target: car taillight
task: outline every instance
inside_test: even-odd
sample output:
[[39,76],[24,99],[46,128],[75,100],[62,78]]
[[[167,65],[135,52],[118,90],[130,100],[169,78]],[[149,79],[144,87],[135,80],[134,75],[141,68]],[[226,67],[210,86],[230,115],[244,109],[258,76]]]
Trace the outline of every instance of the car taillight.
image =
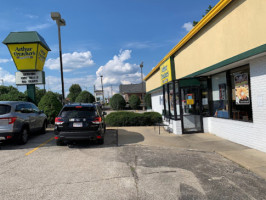
[[94,124],[100,124],[102,122],[102,118],[100,117],[95,117],[93,121],[91,122]]
[[55,119],[55,123],[56,125],[60,125],[63,124],[64,121],[63,120],[61,117],[56,117]]
[[10,117],[8,121],[9,124],[12,124],[16,121],[17,117]]
[[8,120],[8,124],[12,124],[16,121],[17,117],[10,117],[6,118],[0,118],[1,119]]

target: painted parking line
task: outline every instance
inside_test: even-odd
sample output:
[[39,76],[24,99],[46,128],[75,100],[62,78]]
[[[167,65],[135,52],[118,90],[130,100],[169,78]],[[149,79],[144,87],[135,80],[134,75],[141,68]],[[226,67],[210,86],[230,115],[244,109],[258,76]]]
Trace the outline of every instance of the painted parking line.
[[25,154],[27,157],[29,155],[40,148],[41,147],[48,143],[54,139],[54,137],[53,137],[48,140],[44,142],[37,147],[30,151]]

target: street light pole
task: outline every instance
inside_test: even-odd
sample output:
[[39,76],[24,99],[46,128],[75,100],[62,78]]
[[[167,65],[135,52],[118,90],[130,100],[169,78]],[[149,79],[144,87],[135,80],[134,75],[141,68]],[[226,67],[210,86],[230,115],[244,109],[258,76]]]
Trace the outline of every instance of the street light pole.
[[102,78],[103,76],[102,75],[100,76],[101,78],[102,91],[103,103],[104,105],[105,103],[104,98],[104,94],[103,85]]
[[62,55],[61,40],[61,33],[60,26],[65,26],[66,24],[64,19],[62,19],[60,13],[56,12],[52,12],[51,14],[51,18],[56,21],[58,27],[58,31],[59,47],[60,64],[61,77],[62,93],[62,104],[64,104],[65,94],[64,90],[64,86],[63,69]]
[[140,65],[141,71],[141,76],[142,90],[142,101],[144,98],[144,92],[143,79],[143,75],[142,70],[143,66],[143,62],[142,61]]

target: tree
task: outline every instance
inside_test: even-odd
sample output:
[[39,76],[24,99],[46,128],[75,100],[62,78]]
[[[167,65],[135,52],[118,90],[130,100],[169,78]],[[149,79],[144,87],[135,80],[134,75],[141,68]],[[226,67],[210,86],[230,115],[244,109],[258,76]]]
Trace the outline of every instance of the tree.
[[41,99],[38,105],[39,109],[44,111],[44,112],[47,116],[48,122],[53,124],[55,119],[55,117],[57,117],[62,107],[62,105],[58,99],[57,98],[56,94],[50,91],[48,91]]
[[[213,8],[210,4],[209,7],[205,10],[205,14],[201,16],[203,17],[202,18]],[[193,26],[196,26],[198,22],[199,21],[193,21]]]
[[[44,95],[46,92],[46,90],[44,89],[40,89],[40,88],[36,86],[35,89],[35,101],[36,105],[38,105],[41,99]],[[27,97],[27,89],[24,93]]]
[[125,108],[126,102],[123,97],[119,94],[115,94],[110,100],[110,107],[111,105],[112,109],[117,110],[121,110]]
[[129,99],[129,104],[132,109],[137,109],[139,107],[140,103],[140,98],[136,95],[131,95]]
[[12,86],[0,86],[0,101],[27,101],[27,96],[21,92],[16,88]]
[[151,95],[152,94],[146,94],[144,98],[145,105],[148,109],[152,108]]
[[70,92],[67,97],[68,98],[69,98],[71,102],[75,102],[76,99],[81,92],[82,90],[79,84],[72,84],[70,88],[69,87],[69,92]]
[[95,102],[95,98],[90,92],[86,91],[82,91],[78,96],[75,101],[75,102],[82,103],[91,103]]

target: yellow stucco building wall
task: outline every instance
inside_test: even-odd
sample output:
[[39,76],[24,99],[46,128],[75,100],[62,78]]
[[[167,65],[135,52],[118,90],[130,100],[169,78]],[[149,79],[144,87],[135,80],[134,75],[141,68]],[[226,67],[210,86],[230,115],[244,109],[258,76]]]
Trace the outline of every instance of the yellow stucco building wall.
[[161,81],[160,72],[160,68],[157,70],[156,70],[154,74],[147,80],[146,81],[146,90],[147,92],[152,90],[161,86]]
[[[266,0],[232,0],[231,2],[194,36],[174,54],[175,73],[176,79],[179,79],[200,70],[211,66],[225,60],[262,45],[266,43],[266,25],[265,21],[266,17]],[[146,77],[147,92],[155,89],[161,86],[160,81],[160,71],[156,69],[156,71]],[[221,0],[219,3],[223,1],[229,1],[227,0]]]
[[175,64],[176,79],[178,79],[205,68],[227,59],[264,44],[266,44],[266,25],[265,21],[266,17],[266,0],[234,0],[220,13],[176,53],[174,58]]

